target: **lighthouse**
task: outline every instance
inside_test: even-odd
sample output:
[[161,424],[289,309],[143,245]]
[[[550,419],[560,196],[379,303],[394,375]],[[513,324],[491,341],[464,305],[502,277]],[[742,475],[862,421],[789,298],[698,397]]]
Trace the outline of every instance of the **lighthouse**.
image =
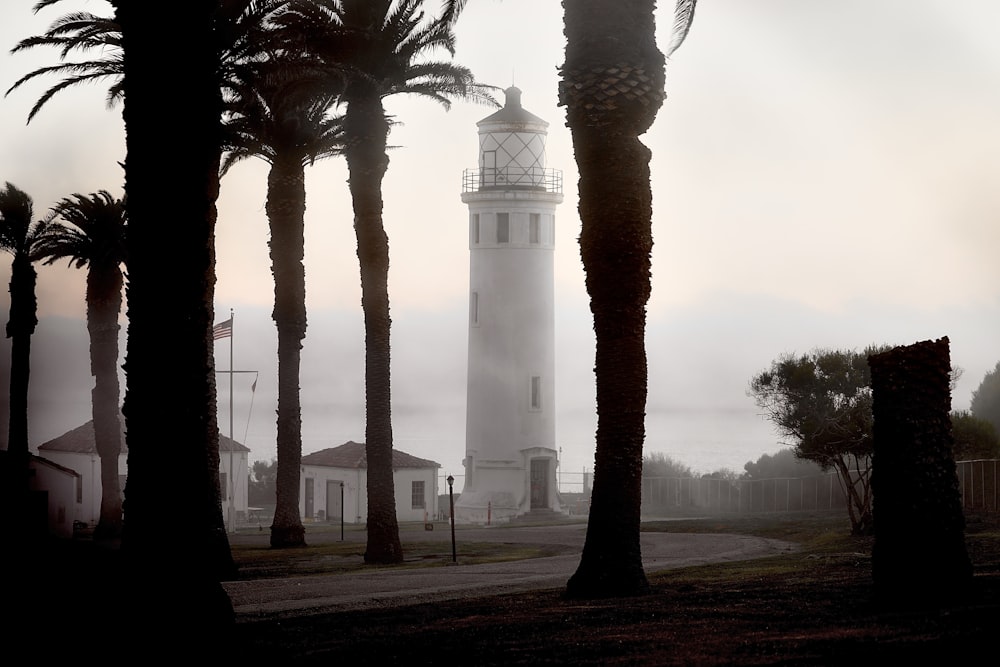
[[521,90],[513,86],[505,90],[505,107],[478,122],[479,153],[478,168],[464,171],[462,201],[468,205],[468,230],[470,254],[465,482],[455,506],[455,520],[464,523],[501,523],[531,512],[561,511],[557,483],[558,458],[555,444],[554,327],[554,296],[553,269],[555,210],[563,198],[561,171],[546,168],[545,145],[548,123],[521,107]]

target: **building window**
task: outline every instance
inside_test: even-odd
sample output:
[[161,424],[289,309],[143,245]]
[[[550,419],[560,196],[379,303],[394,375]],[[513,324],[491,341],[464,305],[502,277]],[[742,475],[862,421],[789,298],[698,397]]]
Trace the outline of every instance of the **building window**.
[[501,244],[509,243],[510,239],[510,232],[509,213],[496,213],[497,223],[497,242]]
[[541,380],[540,376],[531,376],[530,381],[530,386],[529,409],[533,411],[537,411],[541,410]]
[[83,500],[83,482],[82,477],[78,476],[75,481],[76,491],[76,503],[82,504]]
[[423,509],[426,507],[425,496],[425,482],[421,480],[419,481],[413,481],[411,489],[411,505],[412,509]]
[[479,301],[478,292],[474,291],[470,295],[470,322],[472,326],[479,326]]
[[529,213],[529,244],[540,244],[540,214],[536,213]]
[[226,472],[219,472],[220,489],[222,500],[228,500],[229,496],[227,474]]
[[473,244],[479,245],[480,241],[480,217],[478,213],[474,213],[476,214],[472,214],[472,219],[471,223],[472,227],[472,232]]

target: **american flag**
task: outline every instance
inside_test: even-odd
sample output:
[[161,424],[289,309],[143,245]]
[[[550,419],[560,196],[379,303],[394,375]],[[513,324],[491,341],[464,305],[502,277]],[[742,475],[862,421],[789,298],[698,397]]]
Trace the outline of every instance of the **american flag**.
[[232,318],[230,318],[213,326],[213,339],[218,340],[223,338],[232,337],[233,328],[233,323]]

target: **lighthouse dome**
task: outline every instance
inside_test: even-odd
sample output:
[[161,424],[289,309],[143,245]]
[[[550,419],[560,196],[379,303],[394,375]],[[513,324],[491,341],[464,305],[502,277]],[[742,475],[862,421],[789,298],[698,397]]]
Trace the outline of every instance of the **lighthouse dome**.
[[478,122],[479,144],[479,188],[547,188],[545,143],[549,123],[529,112],[521,104],[521,90],[513,86],[505,89],[505,104],[503,108]]

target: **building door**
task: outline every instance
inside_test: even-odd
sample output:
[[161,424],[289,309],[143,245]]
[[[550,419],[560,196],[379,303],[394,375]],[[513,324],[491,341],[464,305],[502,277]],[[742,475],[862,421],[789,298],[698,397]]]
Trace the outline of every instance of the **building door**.
[[307,478],[305,480],[304,516],[306,518],[312,518],[314,514],[314,478]]
[[343,482],[338,480],[328,480],[326,488],[326,516],[328,521],[334,523],[340,523],[343,518]]
[[530,461],[530,505],[531,509],[540,509],[549,507],[548,498],[549,494],[548,483],[549,459],[537,458]]

